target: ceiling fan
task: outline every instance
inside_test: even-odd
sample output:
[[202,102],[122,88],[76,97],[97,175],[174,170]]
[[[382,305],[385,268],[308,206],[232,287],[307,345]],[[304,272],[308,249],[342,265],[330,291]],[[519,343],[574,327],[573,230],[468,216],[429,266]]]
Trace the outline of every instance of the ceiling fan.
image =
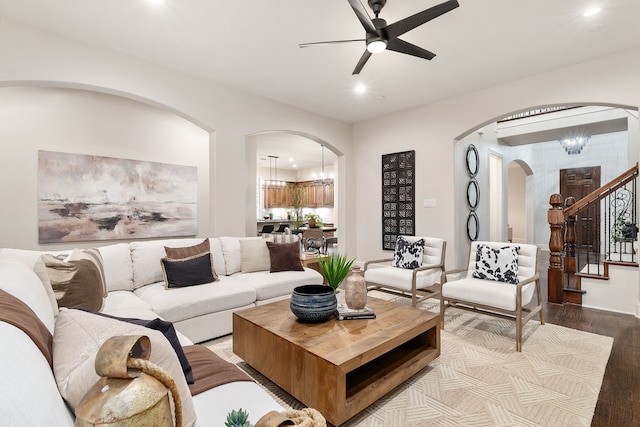
[[450,0],[388,25],[384,19],[378,17],[387,0],[368,0],[368,4],[376,16],[372,20],[360,0],[348,0],[348,1],[366,32],[366,39],[341,40],[299,44],[300,48],[330,44],[366,41],[366,49],[356,66],[352,74],[359,74],[366,63],[373,54],[388,50],[410,55],[429,60],[435,57],[434,53],[398,38],[398,37],[419,26],[458,7],[458,0]]

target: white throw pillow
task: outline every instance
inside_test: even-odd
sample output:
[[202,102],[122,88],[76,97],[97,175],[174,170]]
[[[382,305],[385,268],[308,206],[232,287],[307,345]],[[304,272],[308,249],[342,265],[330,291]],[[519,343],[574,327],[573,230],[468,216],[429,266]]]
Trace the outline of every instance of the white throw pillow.
[[67,403],[74,411],[85,394],[99,378],[95,371],[95,358],[100,347],[109,337],[124,335],[147,335],[151,341],[150,362],[162,367],[174,380],[179,391],[182,403],[184,426],[193,426],[197,420],[190,392],[183,373],[178,357],[168,341],[160,331],[79,310],[61,308],[56,320],[53,347],[54,361],[53,365],[55,377],[60,393]]
[[240,240],[258,240],[263,241],[262,237],[248,237],[244,238],[223,236],[219,238],[221,245],[224,258],[226,274],[229,275],[240,272],[242,269],[242,264],[241,253]]
[[270,254],[266,243],[266,239],[240,239],[241,257],[241,272],[244,273],[260,271],[270,271]]

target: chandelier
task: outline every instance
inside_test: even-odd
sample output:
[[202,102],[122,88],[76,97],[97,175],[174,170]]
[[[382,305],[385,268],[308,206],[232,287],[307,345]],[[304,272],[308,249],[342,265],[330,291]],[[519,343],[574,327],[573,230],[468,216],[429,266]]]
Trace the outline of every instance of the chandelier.
[[578,136],[576,137],[572,137],[566,138],[559,140],[560,144],[569,155],[580,154],[590,137],[586,136]]
[[314,172],[312,175],[313,181],[318,184],[325,185],[329,185],[331,182],[333,178],[333,172],[329,178],[325,175],[324,160],[324,145],[321,145],[321,172],[319,178]]
[[[269,179],[265,183],[266,186],[285,186],[287,182],[283,181],[279,181],[277,175],[277,162],[278,156],[269,155]],[[275,165],[275,180],[273,179],[272,174],[272,166],[273,162]]]

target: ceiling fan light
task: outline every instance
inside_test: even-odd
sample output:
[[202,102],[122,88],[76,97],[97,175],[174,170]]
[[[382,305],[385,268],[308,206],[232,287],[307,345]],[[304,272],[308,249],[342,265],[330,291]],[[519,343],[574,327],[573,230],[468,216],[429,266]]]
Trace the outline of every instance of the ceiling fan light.
[[386,41],[380,38],[376,38],[367,42],[367,49],[370,53],[374,54],[382,52],[386,49],[387,45]]

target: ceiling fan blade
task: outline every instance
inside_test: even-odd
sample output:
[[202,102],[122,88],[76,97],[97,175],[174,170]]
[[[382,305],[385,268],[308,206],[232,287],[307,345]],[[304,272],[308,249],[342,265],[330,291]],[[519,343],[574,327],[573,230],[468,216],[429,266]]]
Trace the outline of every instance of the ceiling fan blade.
[[427,50],[405,41],[400,39],[393,39],[388,42],[387,46],[387,50],[391,50],[397,52],[410,55],[421,58],[430,60],[437,55]]
[[450,0],[430,8],[389,25],[385,29],[389,39],[393,39],[433,19],[460,6],[457,0]]
[[360,0],[348,0],[348,1],[355,13],[365,30],[369,34],[376,34],[378,33],[373,23],[366,10],[362,4]]
[[365,50],[359,61],[356,66],[352,74],[353,75],[359,74],[362,69],[372,54],[367,50]]
[[351,40],[347,40],[325,41],[321,42],[303,43],[299,44],[300,49],[301,48],[310,47],[322,45],[335,44],[345,43],[356,42],[364,42],[367,40],[363,39],[352,39]]

